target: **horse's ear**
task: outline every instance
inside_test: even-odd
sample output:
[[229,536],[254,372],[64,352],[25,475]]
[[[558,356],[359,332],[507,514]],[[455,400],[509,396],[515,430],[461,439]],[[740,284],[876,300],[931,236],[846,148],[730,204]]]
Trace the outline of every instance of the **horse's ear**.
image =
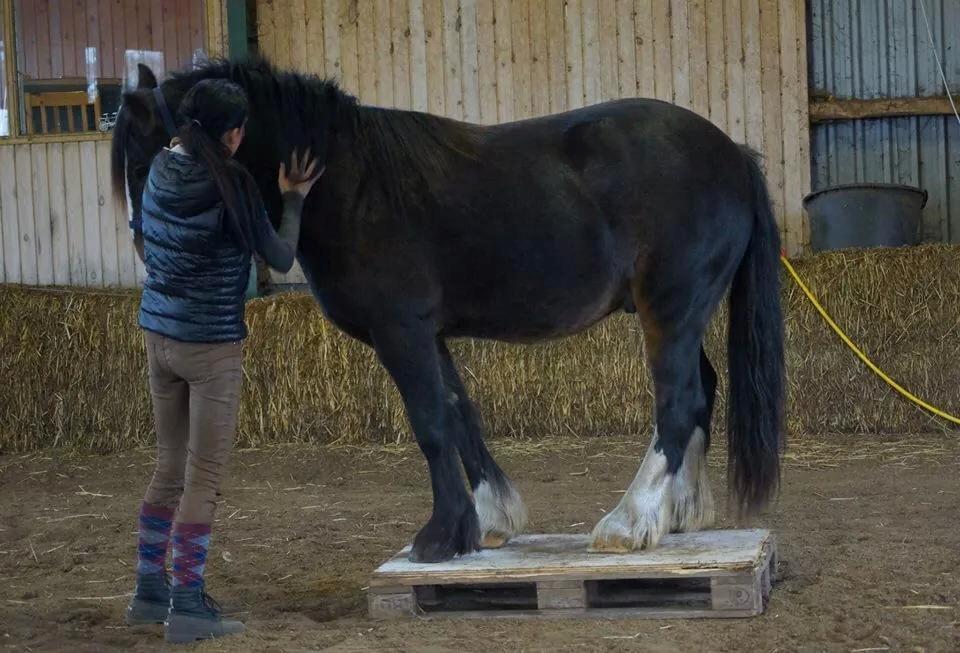
[[138,63],[138,80],[137,89],[152,89],[158,87],[158,82],[153,72],[149,67],[142,63]]
[[127,114],[139,130],[145,134],[150,132],[153,121],[153,114],[142,93],[137,92],[125,92],[122,96],[122,111]]

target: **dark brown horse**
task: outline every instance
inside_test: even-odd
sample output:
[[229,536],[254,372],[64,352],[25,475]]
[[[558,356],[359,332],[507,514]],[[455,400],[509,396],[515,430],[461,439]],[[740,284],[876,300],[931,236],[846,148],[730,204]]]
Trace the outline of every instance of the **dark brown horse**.
[[[152,157],[168,141],[171,120],[185,92],[201,78],[229,78],[246,88],[251,108],[246,140],[236,156],[253,174],[274,220],[280,215],[276,170],[292,149],[310,146],[326,165],[326,174],[306,200],[298,256],[313,293],[330,320],[348,334],[372,346],[400,390],[414,434],[428,464],[433,490],[433,514],[414,539],[411,558],[435,562],[506,541],[525,526],[523,501],[484,445],[479,417],[468,397],[446,343],[460,336],[531,342],[577,334],[616,311],[637,312],[656,393],[656,424],[647,454],[623,499],[593,530],[592,549],[608,551],[652,547],[670,530],[698,530],[713,522],[713,506],[705,463],[717,377],[701,346],[707,323],[730,287],[728,440],[731,485],[741,509],[755,510],[767,501],[778,485],[784,386],[778,264],[779,240],[763,177],[755,157],[706,120],[685,109],[655,100],[622,100],[540,118],[495,126],[479,126],[415,112],[362,106],[331,81],[275,70],[263,60],[243,63],[213,62],[158,84],[149,70],[141,69],[139,89],[125,95],[113,140],[113,178],[118,193],[127,185],[135,214]],[[461,482],[460,462],[466,471],[473,497]]]

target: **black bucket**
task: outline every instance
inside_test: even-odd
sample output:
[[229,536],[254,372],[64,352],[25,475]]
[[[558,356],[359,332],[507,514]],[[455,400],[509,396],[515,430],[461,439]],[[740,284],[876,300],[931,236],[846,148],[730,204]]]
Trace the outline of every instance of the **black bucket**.
[[815,251],[850,248],[889,247],[918,244],[922,209],[927,202],[927,192],[919,188],[902,185],[869,183],[835,186],[812,193],[804,198],[803,202],[809,216],[811,234],[811,248]]

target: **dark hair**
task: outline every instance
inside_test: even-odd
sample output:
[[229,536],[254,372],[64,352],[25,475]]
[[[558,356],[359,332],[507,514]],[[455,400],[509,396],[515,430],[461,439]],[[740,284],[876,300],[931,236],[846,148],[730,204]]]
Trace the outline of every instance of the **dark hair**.
[[205,79],[193,86],[184,97],[178,111],[182,125],[178,131],[177,137],[185,149],[208,170],[220,192],[226,209],[227,227],[239,245],[252,249],[252,213],[260,203],[254,180],[246,168],[232,158],[228,149],[221,139],[226,132],[243,126],[248,116],[248,101],[242,87],[226,79]]

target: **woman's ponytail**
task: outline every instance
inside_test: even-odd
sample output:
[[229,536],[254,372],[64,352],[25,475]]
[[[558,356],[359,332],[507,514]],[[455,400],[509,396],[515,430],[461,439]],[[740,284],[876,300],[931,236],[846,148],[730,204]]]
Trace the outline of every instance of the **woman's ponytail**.
[[180,106],[179,112],[182,122],[177,138],[186,150],[208,170],[222,197],[225,207],[226,227],[238,244],[247,249],[253,249],[252,222],[258,204],[255,183],[248,171],[233,159],[229,150],[221,139],[226,132],[244,126],[248,113],[248,103],[242,88],[227,79],[207,79],[199,82],[188,92]]

